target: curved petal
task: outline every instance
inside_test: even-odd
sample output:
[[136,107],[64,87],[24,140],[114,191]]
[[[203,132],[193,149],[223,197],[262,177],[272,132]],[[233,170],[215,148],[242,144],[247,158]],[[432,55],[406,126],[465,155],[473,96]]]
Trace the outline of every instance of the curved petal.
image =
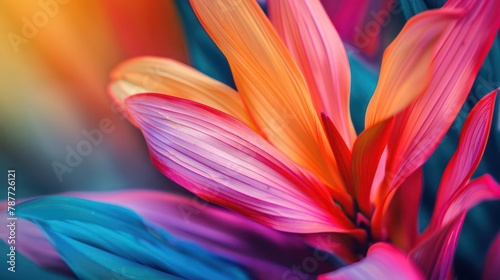
[[350,74],[349,64],[343,44],[336,30],[325,11],[319,0],[312,0],[308,1],[302,0],[292,1],[270,0],[268,2],[270,19],[279,34],[305,77],[315,107],[318,114],[324,111],[332,120],[348,147],[351,148],[356,136],[349,112]]
[[491,245],[487,255],[484,267],[482,280],[492,280],[497,279],[500,274],[500,233],[499,233]]
[[439,212],[438,210],[435,220],[435,224],[438,228],[452,220],[461,214],[466,212],[473,207],[483,201],[496,199],[500,199],[500,187],[490,175],[483,175],[458,189]]
[[161,172],[184,187],[207,200],[241,213],[254,220],[279,230],[300,233],[327,232],[350,232],[354,227],[338,206],[334,205],[325,186],[309,172],[297,166],[262,138],[236,119],[215,109],[191,101],[158,94],[142,94],[129,97],[126,101],[126,106],[141,129],[147,141],[153,162]]
[[445,279],[450,276],[454,253],[457,245],[458,239],[467,211],[483,201],[495,199],[500,199],[500,187],[490,175],[484,175],[457,190],[454,195],[444,207],[441,211],[438,211],[431,221],[431,225],[424,233],[419,243],[410,253],[411,257],[422,270],[428,278],[439,279]]
[[354,144],[352,158],[352,166],[354,187],[356,194],[356,200],[361,211],[369,218],[372,214],[372,207],[370,199],[371,190],[380,161],[382,155],[386,146],[386,143],[392,128],[394,118],[390,118],[367,129],[357,138]]
[[369,248],[366,258],[357,263],[346,266],[328,274],[322,275],[317,279],[324,280],[349,280],[356,279],[360,280],[395,279],[410,279],[414,280],[419,279],[424,279],[421,274],[412,262],[407,259],[406,255],[388,243],[376,243]]
[[452,279],[452,271],[451,269],[460,231],[465,217],[465,213],[452,221],[420,242],[409,254],[409,258],[413,261],[427,279]]
[[247,273],[240,267],[233,262],[211,253],[199,246],[168,234],[161,229],[147,223],[130,210],[117,206],[71,197],[63,197],[55,196],[28,201],[17,206],[17,216],[32,221],[41,229],[64,260],[77,276],[82,279],[107,278],[161,279],[166,278],[176,279],[189,278],[248,279]]
[[477,103],[468,115],[462,128],[457,150],[448,164],[443,175],[439,188],[434,211],[440,211],[441,209],[459,187],[467,183],[478,166],[484,152],[491,126],[496,96],[498,90],[494,90]]
[[[458,113],[468,95],[477,74],[492,44],[500,25],[500,20],[496,11],[500,10],[500,1],[483,1],[449,0],[442,9],[432,11],[454,11],[460,8],[463,12],[443,37],[441,48],[434,58],[434,67],[431,78],[426,85],[425,91],[402,113],[397,118],[396,125],[389,144],[390,157],[387,165],[388,173],[392,174],[391,187],[396,186],[426,161],[439,144]],[[418,18],[423,13],[413,18]]]
[[455,10],[436,10],[420,14],[408,21],[397,37],[387,48],[384,53],[378,84],[366,111],[365,129],[370,127],[393,116],[402,111],[413,101],[424,92],[432,76],[435,67],[434,58],[438,55],[450,26],[458,19],[459,12]]
[[[323,113],[321,115],[324,128],[333,153],[338,166],[343,183],[347,191],[351,197],[355,196],[353,185],[353,181],[351,167],[351,152],[348,146],[335,126],[329,117]],[[354,214],[354,209],[349,213],[352,217]]]
[[114,100],[123,107],[123,101],[126,97],[140,93],[156,92],[191,100],[204,104],[226,113],[235,117],[254,130],[257,131],[256,125],[247,111],[240,96],[236,91],[220,82],[219,82],[184,64],[170,59],[153,57],[141,57],[126,61],[115,68],[111,75],[112,82],[109,87],[110,93]]
[[312,172],[331,187],[344,192],[338,171],[334,165],[335,161],[332,154],[318,115],[315,110],[306,82],[296,64],[256,1],[212,0],[214,1],[190,0],[198,18],[208,33],[228,59],[236,85],[258,126],[262,130],[268,141],[298,164]]

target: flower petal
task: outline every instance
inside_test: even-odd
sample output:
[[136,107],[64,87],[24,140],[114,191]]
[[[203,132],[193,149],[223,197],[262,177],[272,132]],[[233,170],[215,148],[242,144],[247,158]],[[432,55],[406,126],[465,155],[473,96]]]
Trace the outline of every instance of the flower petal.
[[449,223],[420,242],[409,254],[409,259],[413,260],[417,267],[419,268],[426,279],[451,279],[453,258],[458,240],[460,231],[465,217],[465,215],[461,215],[460,217],[457,217]]
[[122,277],[140,279],[151,279],[166,278],[178,279],[185,278],[246,279],[249,277],[244,270],[231,261],[211,253],[199,246],[168,234],[159,228],[147,223],[130,210],[117,206],[71,197],[59,197],[55,196],[28,201],[17,206],[17,216],[29,220],[37,224],[73,271],[80,278],[85,279]]
[[376,243],[369,248],[367,255],[367,257],[359,262],[339,269],[328,274],[322,275],[317,279],[324,280],[340,280],[344,279],[348,280],[357,279],[361,280],[392,279],[424,279],[418,270],[411,261],[407,259],[406,255],[388,243]]
[[395,196],[391,201],[385,218],[383,218],[387,229],[389,240],[394,244],[406,252],[407,252],[416,245],[418,238],[418,214],[422,192],[423,182],[423,175],[422,168],[418,168],[396,191]]
[[331,187],[344,192],[340,177],[318,115],[315,110],[306,82],[296,64],[256,1],[212,0],[214,1],[191,0],[192,6],[205,29],[227,58],[231,68],[236,85],[258,126],[263,132],[268,141],[298,164],[312,172]]
[[126,106],[141,129],[147,141],[154,164],[168,177],[203,198],[233,210],[261,223],[279,230],[302,233],[325,232],[350,232],[354,227],[338,206],[334,205],[325,186],[309,172],[297,166],[257,134],[233,117],[211,108],[191,101],[158,94],[142,94],[129,97],[126,101]]
[[423,234],[420,242],[409,254],[428,278],[439,279],[447,279],[451,272],[451,268],[459,234],[461,230],[466,213],[470,209],[483,201],[495,199],[500,199],[500,187],[490,175],[484,175],[472,181],[456,191],[454,195],[443,208],[441,211],[437,211],[431,222],[431,226]]
[[270,19],[277,31],[300,68],[307,82],[316,111],[319,113],[324,111],[331,119],[350,149],[356,137],[349,110],[350,76],[349,62],[342,41],[319,0],[306,1],[302,0],[292,1],[270,0],[268,2]]
[[491,245],[487,255],[484,267],[482,280],[493,280],[497,279],[500,274],[500,231],[499,233]]
[[251,117],[248,113],[239,94],[231,88],[213,79],[182,63],[169,59],[153,57],[141,57],[126,61],[115,68],[111,75],[112,82],[109,88],[111,96],[121,105],[126,97],[140,93],[152,92],[163,93],[169,95],[191,100],[204,104],[231,115],[237,118],[248,126],[257,131],[255,124]]
[[436,202],[435,211],[439,211],[453,195],[458,188],[468,182],[474,172],[479,164],[485,149],[491,125],[495,103],[496,95],[498,90],[494,90],[477,103],[468,115],[462,128],[457,150],[448,164],[442,178],[439,188]]
[[[408,249],[410,244],[415,243],[415,225],[418,209],[422,186],[421,169],[417,169],[414,173],[403,182],[398,188],[392,188],[386,196],[381,198],[380,202],[376,205],[371,224],[371,229],[373,237],[378,240],[385,240],[391,237],[395,238],[394,243],[398,245],[403,249]],[[399,214],[407,215],[409,220],[405,220],[401,226],[393,223],[399,223],[399,220],[407,217],[398,217]],[[402,238],[398,236],[402,231],[409,235]],[[398,208],[400,204],[404,204],[404,210]],[[381,186],[382,188],[388,181],[382,181]],[[411,198],[407,198],[406,195],[411,195]],[[396,208],[397,210],[394,214],[393,209]]]
[[[349,148],[339,132],[329,117],[323,113],[321,115],[325,131],[340,172],[341,177],[344,185],[347,191],[352,198],[356,194],[354,193],[352,173],[351,168],[351,152]],[[352,207],[349,207],[346,211],[352,210],[350,214],[354,213]]]
[[[491,46],[500,25],[500,19],[496,11],[500,10],[500,1],[479,1],[450,0],[440,10],[432,10],[438,13],[442,11],[455,11],[459,9],[463,11],[460,16],[444,34],[440,51],[435,55],[432,74],[423,93],[402,113],[397,118],[396,125],[389,144],[390,157],[387,165],[388,171],[394,177],[391,181],[391,187],[396,186],[426,161],[439,144],[458,113],[467,97],[476,76]],[[428,12],[414,16],[414,19]]]
[[357,138],[353,148],[352,161],[352,169],[354,181],[354,187],[356,194],[356,198],[359,208],[367,217],[371,217],[372,213],[372,208],[370,198],[371,190],[378,167],[393,125],[394,118],[390,118],[367,129]]
[[387,48],[384,53],[378,84],[366,111],[365,129],[391,117],[402,111],[413,101],[424,92],[433,72],[428,70],[436,67],[433,61],[440,49],[449,28],[458,19],[458,12],[454,10],[436,10],[420,14],[408,21],[397,37]]

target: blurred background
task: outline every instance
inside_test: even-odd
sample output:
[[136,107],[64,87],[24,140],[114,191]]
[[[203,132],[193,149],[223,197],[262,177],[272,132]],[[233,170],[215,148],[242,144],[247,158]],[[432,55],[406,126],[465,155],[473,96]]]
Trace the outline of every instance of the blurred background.
[[[129,58],[144,55],[170,57],[191,65],[203,72],[234,87],[230,73],[224,58],[200,26],[186,0],[148,0],[123,2],[118,0],[4,0],[0,4],[0,170],[15,169],[17,173],[17,197],[29,197],[71,191],[94,191],[136,188],[160,189],[188,194],[159,173],[150,162],[146,146],[139,131],[126,121],[106,93],[109,72],[119,63]],[[444,0],[417,1],[424,5],[412,5],[410,1],[388,0],[366,1],[323,0],[325,7],[346,44],[353,74],[351,105],[358,108],[352,112],[363,112],[375,87],[382,53],[410,16],[429,8],[436,8],[443,4]],[[422,227],[426,225],[433,207],[435,192],[445,165],[455,149],[460,129],[467,113],[482,96],[500,85],[500,43],[499,36],[462,111],[443,143],[425,169],[426,182],[421,218]],[[500,204],[492,202],[474,209],[467,219],[460,242],[456,260],[458,277],[464,279],[479,276],[489,242],[500,226]],[[476,175],[491,172],[499,181],[500,145],[500,129],[497,109],[485,160]],[[85,133],[99,129],[103,120],[111,124],[114,130],[103,134],[102,141],[95,145],[73,167],[67,166],[67,156],[86,138]],[[42,273],[40,269],[24,259],[19,264],[15,279],[24,279],[33,273]],[[352,116],[358,131],[362,130],[363,113]],[[358,26],[347,26],[343,23],[346,17],[356,17]],[[54,275],[44,271],[40,279],[59,279]],[[0,279],[7,279],[6,269],[0,269]],[[7,194],[1,191],[0,198],[5,199]],[[377,22],[375,32],[370,26]],[[265,1],[259,1],[265,11]],[[379,17],[382,12],[390,17]]]

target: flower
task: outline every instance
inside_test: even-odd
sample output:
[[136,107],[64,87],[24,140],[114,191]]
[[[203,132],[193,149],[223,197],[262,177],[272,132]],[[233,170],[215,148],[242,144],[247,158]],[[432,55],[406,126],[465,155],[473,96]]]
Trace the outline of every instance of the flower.
[[[451,261],[466,210],[484,199],[497,198],[499,194],[494,181],[486,176],[468,183],[482,155],[489,130],[496,91],[486,96],[470,114],[462,131],[460,145],[443,176],[432,223],[422,235],[418,235],[416,220],[421,188],[421,166],[437,147],[465,100],[480,66],[490,47],[500,23],[491,11],[498,7],[498,3],[450,1],[441,9],[422,13],[412,18],[384,54],[379,81],[366,113],[365,130],[358,137],[354,132],[349,113],[349,67],[343,45],[319,1],[268,1],[271,23],[252,1],[193,1],[192,5],[201,23],[229,61],[238,92],[174,61],[148,57],[127,62],[117,68],[112,75],[111,94],[124,108],[133,123],[141,129],[147,141],[153,162],[168,177],[203,198],[243,214],[254,220],[279,230],[305,234],[305,238],[314,245],[314,236],[329,234],[336,237],[342,246],[323,248],[343,257],[348,262],[356,261],[373,243],[390,241],[410,256],[425,277],[446,278],[451,272]],[[473,41],[463,34],[474,30],[481,30]],[[431,251],[444,245],[442,252]]]
[[[191,0],[198,18],[229,61],[238,91],[209,78],[187,66],[171,60],[148,57],[131,60],[119,66],[112,74],[111,95],[121,106],[132,123],[143,131],[154,163],[165,175],[199,196],[276,230],[295,233],[311,245],[341,257],[347,265],[320,278],[425,278],[442,279],[451,277],[451,262],[466,211],[482,200],[500,198],[500,188],[488,175],[469,181],[483,153],[490,127],[496,92],[491,92],[479,102],[466,119],[458,147],[442,178],[432,222],[423,234],[419,235],[416,224],[422,181],[422,166],[438,145],[464,102],[480,66],[500,25],[494,11],[498,10],[499,2],[451,0],[442,9],[421,13],[412,19],[385,52],[377,88],[366,112],[365,130],[358,136],[354,131],[349,110],[349,66],[343,45],[319,1],[269,1],[272,26],[254,1],[213,1]],[[109,242],[109,236],[121,235],[99,219],[96,225],[106,228],[105,241],[97,242],[60,225],[57,212],[36,214],[34,210],[48,205],[37,201],[24,204],[24,217],[39,224],[49,235],[57,250],[75,248],[75,244],[61,243],[57,235],[61,230],[107,252],[125,254]],[[200,261],[200,266],[215,274],[221,266],[228,265],[227,277],[244,277],[245,273],[216,253],[214,262],[203,249],[182,251],[183,246],[172,246],[171,255],[184,253],[187,261]],[[127,229],[125,233],[141,233],[148,246],[164,246],[184,242],[169,238],[127,212],[134,227],[127,228],[127,222],[119,217],[117,223]],[[172,268],[165,255],[148,256],[148,266],[167,270]],[[55,205],[97,208],[106,206],[78,201],[56,199]],[[180,276],[202,277],[204,275],[185,267],[173,267]],[[86,276],[77,264],[72,270]],[[319,244],[324,237],[334,242]],[[95,223],[84,220],[84,228]],[[97,212],[100,217],[109,218],[104,212]],[[121,213],[119,209],[112,208],[110,213]],[[472,41],[468,33],[478,34]]]

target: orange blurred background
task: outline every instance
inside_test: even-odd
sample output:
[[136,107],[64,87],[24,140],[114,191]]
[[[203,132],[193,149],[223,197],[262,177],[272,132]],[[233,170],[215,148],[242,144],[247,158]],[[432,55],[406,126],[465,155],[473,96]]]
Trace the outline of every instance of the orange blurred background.
[[[140,133],[123,118],[112,103],[106,92],[109,71],[119,63],[128,58],[143,55],[153,55],[171,57],[187,63],[182,30],[173,0],[130,1],[125,4],[117,0],[46,0],[8,1],[0,2],[0,59],[0,134],[0,162],[2,169],[15,168],[18,174],[18,196],[29,196],[73,190],[104,190],[124,188],[178,189],[157,171],[150,162],[145,144]],[[65,164],[69,149],[76,149],[80,142],[86,139],[83,132],[99,129],[99,122],[109,118],[114,128],[111,133],[104,133],[103,141],[93,147],[75,168]],[[58,178],[55,161],[68,167]]]

